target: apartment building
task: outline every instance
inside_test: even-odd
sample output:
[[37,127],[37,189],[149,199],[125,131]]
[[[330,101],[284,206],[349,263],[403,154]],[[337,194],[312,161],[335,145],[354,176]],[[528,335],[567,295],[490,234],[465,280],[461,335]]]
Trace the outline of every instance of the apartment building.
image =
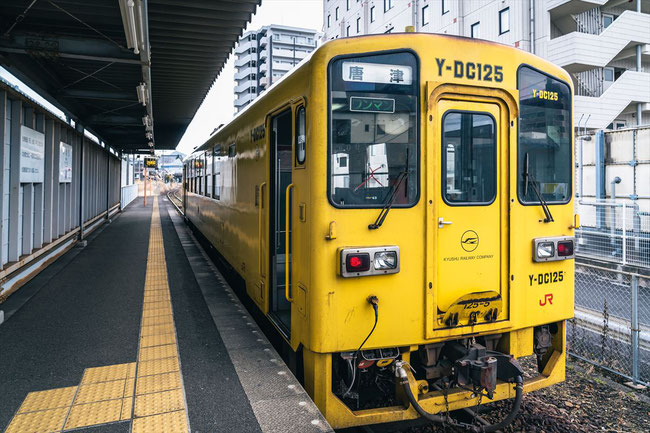
[[323,40],[369,34],[411,31],[456,35],[489,40],[516,47],[533,53],[564,67],[572,76],[576,93],[574,115],[576,127],[589,130],[612,129],[650,123],[650,0],[324,0]]
[[276,25],[269,25],[254,31],[249,31],[243,34],[235,50],[235,100],[234,104],[237,112],[240,111],[275,82],[290,70],[316,48],[320,34],[315,30]]

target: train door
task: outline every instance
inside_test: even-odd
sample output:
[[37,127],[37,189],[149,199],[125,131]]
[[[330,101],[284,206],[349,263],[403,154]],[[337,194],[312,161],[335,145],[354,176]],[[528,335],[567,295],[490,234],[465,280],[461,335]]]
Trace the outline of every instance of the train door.
[[287,232],[286,195],[287,187],[292,183],[292,117],[291,110],[289,109],[271,118],[271,139],[270,200],[269,242],[270,248],[270,286],[269,308],[271,318],[286,336],[290,336],[291,314],[291,305],[286,296],[287,290],[286,265],[291,259],[286,242]]
[[503,310],[507,300],[507,276],[503,276],[507,265],[507,233],[504,225],[507,220],[507,148],[507,137],[500,128],[507,128],[507,123],[501,121],[502,108],[496,103],[440,99],[437,104],[437,120],[434,144],[439,168],[433,185],[441,185],[433,190],[436,203],[433,224],[437,231],[436,266],[436,302],[438,313],[437,327],[483,324],[507,318]]

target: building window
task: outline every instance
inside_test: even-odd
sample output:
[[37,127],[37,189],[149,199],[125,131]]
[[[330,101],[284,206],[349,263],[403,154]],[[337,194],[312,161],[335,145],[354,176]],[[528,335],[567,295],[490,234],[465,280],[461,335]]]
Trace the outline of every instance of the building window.
[[422,16],[421,20],[422,26],[428,25],[429,23],[429,6],[427,5],[422,8]]
[[393,8],[393,0],[384,0],[384,12],[386,12]]
[[327,18],[327,27],[330,28],[331,24],[331,15],[328,15]]
[[338,20],[339,18],[339,7],[336,7],[335,12],[335,20]]
[[480,28],[480,22],[477,22],[471,25],[471,38],[479,38],[480,32],[479,34]]
[[609,82],[613,82],[614,80],[614,68],[610,67],[607,67],[603,69],[603,77],[604,81]]
[[350,35],[350,28],[349,24],[346,28],[346,37],[349,37]]
[[370,9],[370,22],[374,22],[376,18],[375,13],[375,6],[372,6]]
[[447,5],[445,0],[442,0],[441,4],[442,6],[442,15],[443,15],[449,12],[448,5]]
[[359,16],[356,20],[356,30],[357,34],[360,34],[361,23],[361,19]]
[[613,23],[614,17],[613,15],[609,14],[603,14],[602,16],[603,28],[606,28]]
[[505,33],[509,32],[510,28],[509,23],[509,8],[506,8],[500,11],[499,12],[499,34],[501,35]]
[[350,0],[346,0],[346,10],[348,10],[349,12],[350,8]]

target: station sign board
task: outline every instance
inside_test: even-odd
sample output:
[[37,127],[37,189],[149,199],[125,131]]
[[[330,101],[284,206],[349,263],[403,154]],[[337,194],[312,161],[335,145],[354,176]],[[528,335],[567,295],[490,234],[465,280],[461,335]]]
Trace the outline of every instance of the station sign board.
[[144,160],[144,167],[148,169],[157,169],[158,167],[158,159],[153,157],[145,157]]
[[19,166],[20,170],[20,183],[44,183],[44,134],[22,125],[21,126],[20,157],[20,162]]
[[71,183],[72,179],[72,166],[73,162],[72,155],[72,146],[63,142],[60,142],[59,165],[59,183]]

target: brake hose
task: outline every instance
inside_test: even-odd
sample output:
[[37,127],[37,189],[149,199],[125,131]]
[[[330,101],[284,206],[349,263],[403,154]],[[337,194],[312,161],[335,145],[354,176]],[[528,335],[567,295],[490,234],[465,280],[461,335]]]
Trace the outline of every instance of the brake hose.
[[[411,390],[408,376],[404,368],[404,362],[396,362],[395,367],[396,375],[406,394],[410,403],[413,407],[421,416],[430,421],[438,423],[443,423],[447,422],[465,427],[467,425],[462,425],[439,415],[429,413],[421,407]],[[490,433],[504,428],[511,423],[517,414],[521,405],[523,394],[523,378],[519,375],[515,377],[515,389],[516,393],[511,411],[505,419],[496,424],[489,424],[481,426],[470,426],[475,433]]]

